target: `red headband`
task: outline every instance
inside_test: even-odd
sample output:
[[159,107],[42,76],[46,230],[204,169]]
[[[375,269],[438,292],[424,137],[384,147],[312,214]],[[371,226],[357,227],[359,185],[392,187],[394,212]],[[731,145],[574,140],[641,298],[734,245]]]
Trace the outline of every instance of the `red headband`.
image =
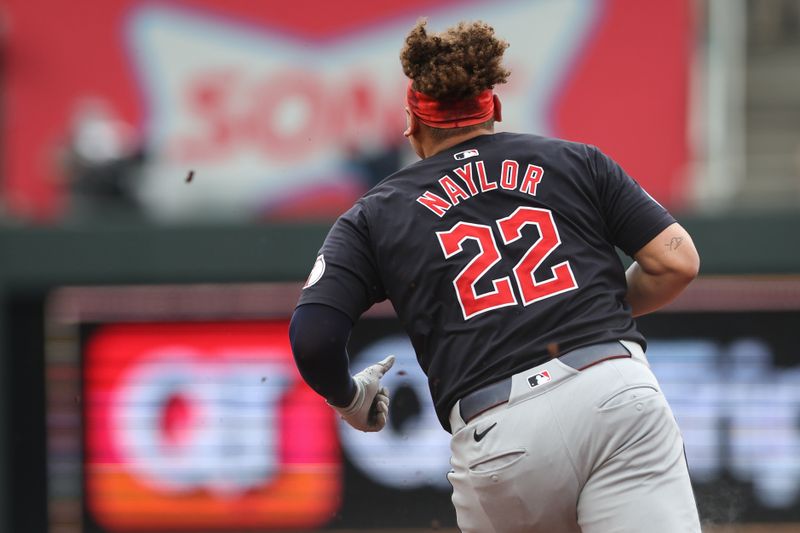
[[491,89],[486,89],[474,97],[460,100],[453,100],[443,101],[432,98],[412,88],[413,80],[409,80],[407,91],[407,103],[411,111],[422,123],[432,127],[444,129],[465,127],[482,123],[492,118],[494,114],[494,97]]

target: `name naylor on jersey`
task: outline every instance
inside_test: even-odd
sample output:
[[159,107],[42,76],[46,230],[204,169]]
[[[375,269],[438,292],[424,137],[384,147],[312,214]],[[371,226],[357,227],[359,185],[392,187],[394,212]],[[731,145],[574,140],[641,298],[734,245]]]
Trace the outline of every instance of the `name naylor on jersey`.
[[507,159],[502,162],[499,172],[499,177],[488,178],[484,161],[474,161],[454,169],[450,173],[445,175],[438,180],[441,191],[434,192],[427,190],[416,200],[439,217],[443,216],[450,208],[477,195],[495,190],[516,190],[535,197],[537,187],[543,176],[543,168],[529,163],[522,175],[520,171],[520,165],[517,161]]

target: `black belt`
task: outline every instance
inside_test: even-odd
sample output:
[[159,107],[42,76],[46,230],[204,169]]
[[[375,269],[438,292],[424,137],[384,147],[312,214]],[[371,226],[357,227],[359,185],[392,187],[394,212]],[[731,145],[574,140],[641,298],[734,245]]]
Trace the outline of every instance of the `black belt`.
[[[512,387],[512,378],[510,377],[472,392],[462,398],[459,405],[461,418],[467,423],[481,413],[495,406],[508,402]],[[600,362],[611,359],[632,357],[630,353],[619,341],[613,341],[581,347],[566,353],[558,357],[560,362],[577,370],[583,370]]]

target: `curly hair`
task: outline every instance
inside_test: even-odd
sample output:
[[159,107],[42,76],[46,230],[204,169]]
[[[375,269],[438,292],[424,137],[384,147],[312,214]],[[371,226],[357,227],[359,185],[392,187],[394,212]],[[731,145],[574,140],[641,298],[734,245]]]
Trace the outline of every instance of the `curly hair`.
[[429,34],[426,30],[427,21],[421,18],[405,39],[405,44],[400,53],[400,59],[405,75],[413,80],[413,89],[439,100],[454,100],[474,97],[484,90],[506,82],[510,72],[501,65],[502,57],[509,44],[505,41],[494,36],[494,28],[483,22],[479,21],[468,23],[462,22],[438,34]]

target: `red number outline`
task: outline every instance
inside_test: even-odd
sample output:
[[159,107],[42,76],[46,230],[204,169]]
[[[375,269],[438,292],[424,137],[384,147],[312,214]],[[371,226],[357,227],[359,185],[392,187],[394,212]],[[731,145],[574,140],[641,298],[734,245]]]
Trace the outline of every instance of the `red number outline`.
[[550,268],[552,277],[543,281],[536,281],[535,273],[550,254],[562,243],[551,210],[528,207],[519,207],[510,216],[496,221],[505,245],[511,244],[522,237],[522,229],[529,224],[536,226],[540,237],[535,241],[513,269],[514,274],[524,306],[573,290],[578,288],[569,261],[564,261]]
[[511,287],[510,277],[506,276],[492,281],[495,290],[480,295],[476,294],[475,285],[480,278],[502,259],[491,226],[468,223],[462,221],[454,225],[450,230],[436,233],[446,260],[463,251],[462,243],[466,240],[471,239],[477,242],[480,251],[459,273],[452,282],[465,320],[494,309],[517,304],[516,296]]
[[[568,260],[551,267],[551,277],[538,282],[535,274],[542,264],[562,242],[551,211],[546,209],[529,207],[518,207],[511,215],[495,221],[505,246],[522,238],[522,229],[529,224],[537,226],[539,236],[513,268],[514,277],[524,306],[579,288]],[[518,304],[517,296],[511,287],[509,275],[491,281],[495,290],[478,295],[475,290],[475,283],[503,258],[490,226],[459,221],[450,230],[435,232],[446,260],[463,251],[463,242],[469,239],[476,240],[480,251],[455,277],[453,285],[465,320],[491,310]]]

